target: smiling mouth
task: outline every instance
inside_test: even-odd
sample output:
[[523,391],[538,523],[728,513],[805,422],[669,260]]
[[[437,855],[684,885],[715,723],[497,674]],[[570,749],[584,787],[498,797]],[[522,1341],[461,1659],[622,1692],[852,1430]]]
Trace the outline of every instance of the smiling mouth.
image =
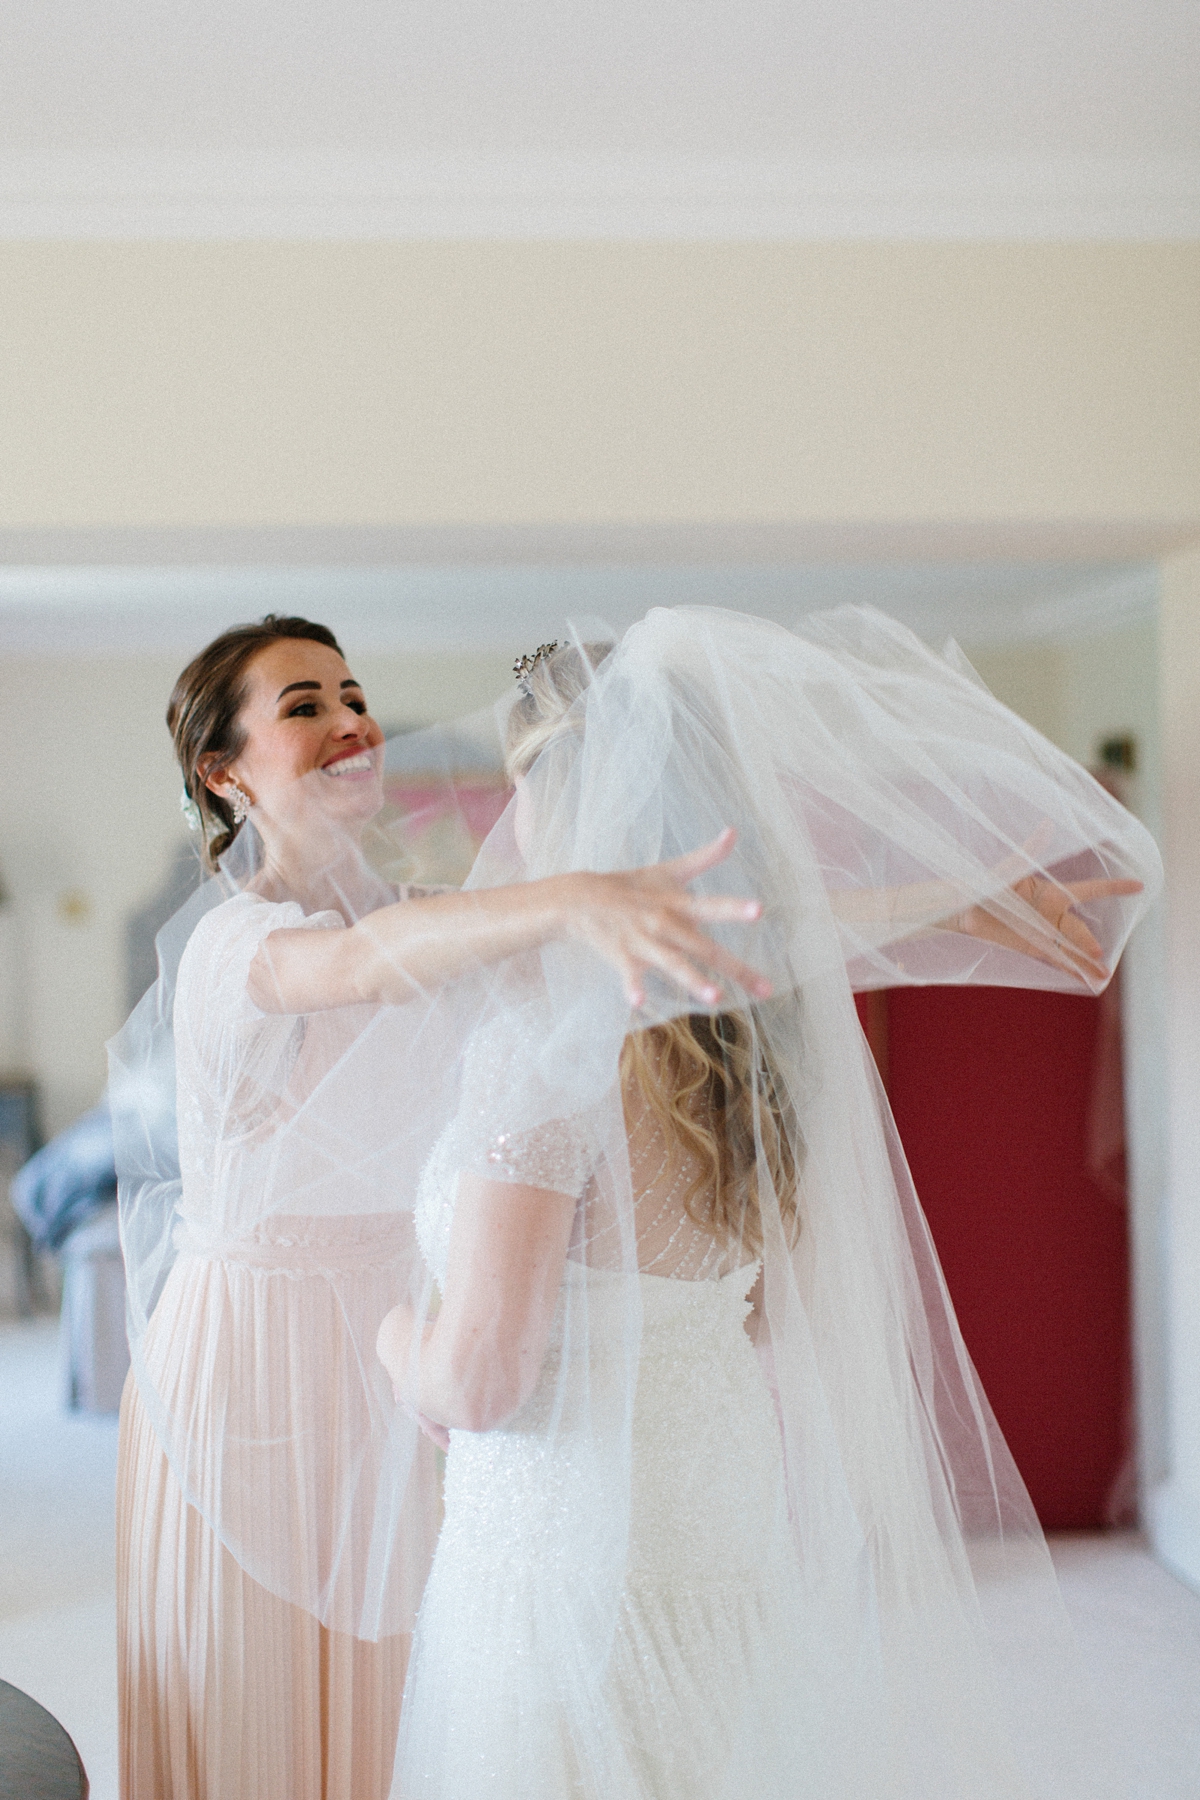
[[374,767],[370,753],[365,751],[357,754],[339,759],[332,763],[324,766],[323,772],[334,779],[349,774],[370,773]]

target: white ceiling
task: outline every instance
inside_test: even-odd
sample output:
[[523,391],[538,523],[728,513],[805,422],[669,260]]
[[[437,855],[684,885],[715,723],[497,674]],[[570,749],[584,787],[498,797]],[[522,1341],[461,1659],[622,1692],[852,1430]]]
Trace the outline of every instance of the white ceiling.
[[409,567],[12,567],[0,569],[0,654],[34,656],[150,652],[188,656],[233,621],[282,610],[325,620],[360,651],[495,650],[507,652],[561,635],[566,621],[598,618],[619,632],[655,605],[711,604],[791,623],[802,614],[846,603],[878,605],[936,644],[951,634],[974,646],[1031,641],[1064,642],[1153,616],[1159,581],[1153,565],[911,563],[886,566],[488,565]]
[[670,234],[1200,235],[1200,4],[1192,0],[569,0],[59,0],[7,0],[0,17],[0,233],[552,233]]

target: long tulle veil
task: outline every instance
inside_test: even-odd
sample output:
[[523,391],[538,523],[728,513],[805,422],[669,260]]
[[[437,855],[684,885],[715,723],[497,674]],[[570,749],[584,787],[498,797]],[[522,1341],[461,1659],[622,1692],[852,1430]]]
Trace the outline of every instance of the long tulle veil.
[[[796,1220],[780,1202],[760,1118],[756,1193],[765,1284],[759,1345],[779,1424],[790,1527],[803,1585],[794,1661],[746,1702],[712,1794],[852,1800],[1009,1800],[1105,1792],[1106,1770],[1061,1766],[1051,1700],[1063,1694],[1070,1652],[1042,1535],[968,1358],[853,1003],[853,988],[937,981],[1093,989],[1098,979],[1065,963],[1052,926],[1014,891],[1018,880],[1140,879],[1145,891],[1084,909],[1110,965],[1154,893],[1160,864],[1148,834],[1082,770],[991,697],[957,655],[938,656],[882,615],[855,608],[807,619],[795,633],[729,611],[656,608],[616,644],[524,780],[519,831],[510,805],[488,837],[466,884],[471,890],[573,870],[632,868],[693,849],[734,823],[735,854],[699,885],[760,896],[765,919],[727,938],[771,976],[772,1000],[733,996],[798,1171]],[[429,1795],[644,1796],[605,1677],[626,1574],[633,1467],[630,1428],[641,1327],[637,1198],[628,1160],[619,1065],[627,1034],[691,1008],[661,982],[632,1019],[614,975],[582,946],[564,941],[401,1005],[308,1022],[304,1054],[259,1031],[229,1039],[227,1092],[252,1096],[220,1220],[189,1205],[172,1158],[170,1057],[179,1019],[170,976],[204,918],[240,903],[228,879],[176,923],[161,981],[114,1047],[114,1080],[135,1373],[187,1493],[257,1579],[346,1628],[371,1636],[412,1623],[433,1533],[429,1478],[410,1419],[393,1406],[369,1351],[383,1289],[427,1317],[437,1294],[416,1242],[411,1215],[431,1151],[452,1171],[550,1186],[548,1155],[587,1166],[591,1214],[571,1243],[542,1412],[522,1429],[571,1454],[556,1553],[531,1575],[526,1652],[501,1685],[505,1708],[522,1722],[525,1765],[509,1786],[456,1753],[454,1719],[488,1714],[486,1646],[465,1647],[456,1689],[409,1717],[408,1755]],[[276,1265],[263,1282],[316,1283],[346,1321],[336,1383],[295,1347],[282,1398],[225,1366],[212,1340],[206,1405],[180,1385],[154,1324],[169,1263],[183,1249]],[[390,1273],[354,1316],[352,1254],[294,1220],[385,1220]],[[973,906],[1005,928],[990,939],[948,927]],[[550,1731],[569,1744],[572,1788],[556,1788]],[[283,1274],[279,1238],[304,1239]],[[321,1394],[322,1420],[304,1415],[308,1390]]]

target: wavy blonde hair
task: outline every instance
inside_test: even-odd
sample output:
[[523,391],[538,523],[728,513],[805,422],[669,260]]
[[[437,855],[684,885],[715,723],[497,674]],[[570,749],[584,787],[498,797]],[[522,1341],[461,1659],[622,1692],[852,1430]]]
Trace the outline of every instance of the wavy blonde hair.
[[633,1087],[659,1123],[680,1162],[691,1161],[696,1169],[682,1200],[690,1220],[724,1244],[736,1243],[756,1254],[764,1247],[759,1190],[760,1171],[769,1179],[789,1240],[798,1230],[798,1173],[791,1111],[772,1061],[747,1014],[730,1010],[715,1015],[693,1014],[631,1034],[623,1045],[620,1064],[623,1087]]
[[[623,1091],[634,1090],[660,1125],[679,1164],[696,1166],[682,1203],[691,1221],[723,1244],[738,1243],[755,1254],[762,1249],[763,1227],[758,1188],[760,1170],[770,1180],[787,1234],[793,1239],[798,1229],[796,1126],[785,1086],[750,1013],[689,1014],[628,1035],[619,1060]],[[527,774],[542,751],[561,734],[582,728],[582,714],[570,715],[613,645],[598,643],[564,647],[541,659],[522,680],[520,695],[509,713],[506,730],[506,767],[514,781]]]

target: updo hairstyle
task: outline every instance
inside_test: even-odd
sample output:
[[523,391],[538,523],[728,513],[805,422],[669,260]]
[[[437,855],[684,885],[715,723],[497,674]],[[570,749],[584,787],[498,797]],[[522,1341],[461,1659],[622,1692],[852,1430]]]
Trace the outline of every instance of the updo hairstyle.
[[506,724],[506,769],[511,781],[526,775],[544,748],[563,730],[567,714],[590,685],[594,672],[614,648],[611,643],[590,643],[580,646],[566,645],[538,658],[530,672],[520,678],[519,696],[509,712]]
[[188,664],[176,681],[166,713],[187,796],[199,813],[202,863],[211,872],[239,832],[230,802],[210,790],[197,770],[204,757],[216,755],[208,774],[233,763],[245,748],[246,732],[238,720],[247,697],[246,668],[258,652],[279,640],[311,640],[343,654],[333,632],[325,626],[299,617],[268,614],[259,622],[232,627],[216,638]]

